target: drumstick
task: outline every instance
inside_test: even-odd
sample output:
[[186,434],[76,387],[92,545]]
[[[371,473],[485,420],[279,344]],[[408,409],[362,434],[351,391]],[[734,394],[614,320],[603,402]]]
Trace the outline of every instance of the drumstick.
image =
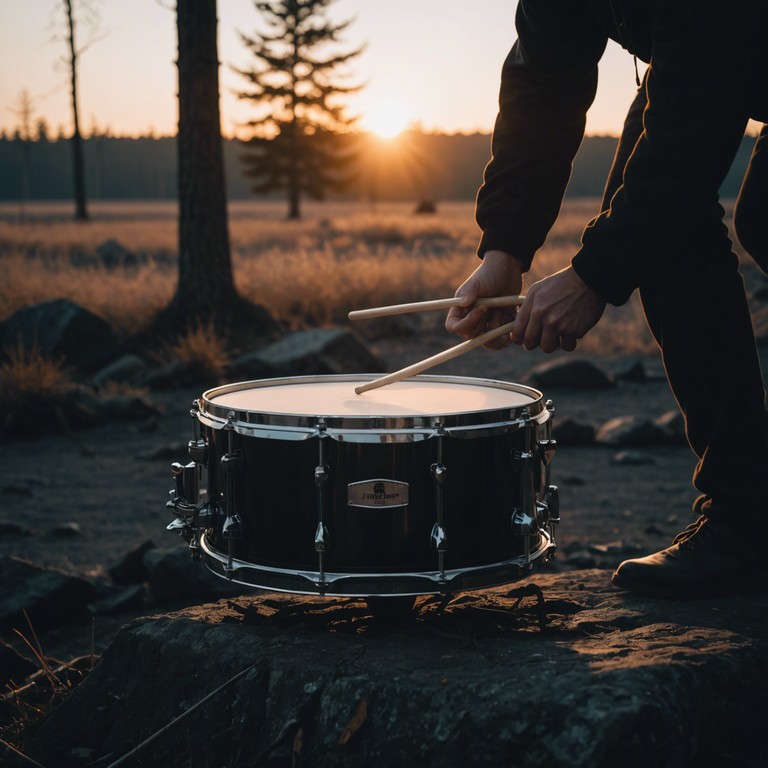
[[[370,308],[368,309],[350,311],[347,318],[351,320],[374,318],[391,315],[450,308],[461,305],[462,297],[455,297],[451,298],[441,299]],[[513,296],[491,297],[478,299],[473,306],[486,306],[493,307],[521,305],[526,297],[518,294]]]
[[428,358],[392,373],[366,383],[355,388],[355,393],[359,394],[415,375],[434,366],[454,358],[486,343],[491,340],[511,331],[514,323],[510,322],[499,327],[488,331],[476,337],[456,345]]

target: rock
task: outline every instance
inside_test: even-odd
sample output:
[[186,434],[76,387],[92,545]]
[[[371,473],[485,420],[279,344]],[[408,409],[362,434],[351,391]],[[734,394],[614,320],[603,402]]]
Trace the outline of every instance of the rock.
[[19,524],[10,522],[10,523],[2,522],[4,523],[0,523],[0,536],[31,536],[35,534],[35,529],[30,528]]
[[349,330],[340,328],[306,330],[290,333],[257,353],[262,362],[279,376],[320,375],[332,374],[377,373],[385,368],[355,333]]
[[56,538],[71,538],[80,536],[82,533],[80,525],[76,522],[71,521],[69,522],[61,523],[50,530],[49,535]]
[[148,365],[142,358],[135,354],[130,353],[122,356],[97,372],[93,379],[93,385],[100,389],[110,382],[114,382],[132,384],[138,384],[142,377],[146,376],[148,371]]
[[225,370],[230,379],[239,381],[248,380],[254,380],[274,377],[277,372],[274,366],[267,362],[258,350],[241,354],[227,363]]
[[427,214],[435,214],[437,211],[437,206],[434,200],[421,200],[414,209],[414,214],[420,215]]
[[41,629],[76,620],[84,615],[87,604],[97,596],[96,587],[87,580],[58,569],[44,568],[21,558],[4,556],[0,558],[0,584],[9,586],[0,592],[0,630],[9,630],[17,628],[25,635],[29,630],[24,614],[26,613],[35,630]]
[[688,446],[685,430],[685,421],[680,409],[675,409],[666,412],[654,420],[654,424],[663,434],[670,444],[684,446]]
[[613,464],[627,466],[643,466],[657,464],[653,457],[638,451],[628,450],[624,450],[616,453],[612,456],[611,460]]
[[225,596],[239,595],[253,590],[229,582],[211,573],[198,561],[192,558],[189,548],[185,545],[167,549],[149,549],[144,553],[143,562],[147,572],[150,594],[155,601],[162,604],[191,599],[213,599]]
[[529,374],[528,381],[535,387],[546,389],[559,387],[577,389],[604,389],[614,386],[613,378],[594,363],[585,359],[573,359],[568,356],[551,360],[534,367]]
[[553,428],[553,435],[560,444],[569,446],[594,444],[595,440],[595,429],[593,425],[579,423],[569,417],[562,419],[556,419]]
[[119,352],[120,344],[110,324],[92,312],[65,299],[57,299],[21,308],[15,312],[3,326],[2,346],[9,348],[21,342],[28,350],[35,347],[45,356],[54,359],[62,358],[66,365],[84,372],[92,372],[101,368],[114,359]]
[[146,540],[138,546],[126,553],[108,568],[108,573],[113,582],[120,585],[131,585],[140,584],[148,580],[149,573],[144,563],[144,557],[147,552],[157,547],[152,540]]
[[599,429],[596,436],[596,443],[613,446],[633,447],[665,444],[665,435],[652,421],[633,415],[612,418],[604,423]]
[[149,370],[142,376],[138,382],[140,386],[152,389],[173,389],[194,383],[194,380],[184,363],[180,360],[174,360],[168,364]]
[[618,380],[637,383],[647,381],[648,377],[646,373],[645,368],[641,360],[636,361],[623,371],[616,373],[614,377]]
[[92,602],[88,606],[89,612],[94,615],[101,615],[119,613],[129,609],[141,606],[149,601],[145,584],[133,584],[111,590],[109,594]]
[[[54,709],[26,743],[25,754],[42,764],[66,768],[116,761],[222,685],[226,687],[180,724],[133,756],[135,764],[187,767],[191,753],[200,765],[303,765],[450,768],[595,768],[654,765],[685,767],[759,764],[764,739],[761,724],[768,713],[765,696],[768,679],[768,595],[757,593],[685,602],[632,597],[610,586],[608,571],[592,570],[537,575],[522,583],[457,597],[440,611],[438,598],[418,598],[410,616],[395,622],[379,621],[362,600],[271,594],[252,596],[142,619],[125,625],[84,681]],[[86,763],[73,750],[89,750]]]

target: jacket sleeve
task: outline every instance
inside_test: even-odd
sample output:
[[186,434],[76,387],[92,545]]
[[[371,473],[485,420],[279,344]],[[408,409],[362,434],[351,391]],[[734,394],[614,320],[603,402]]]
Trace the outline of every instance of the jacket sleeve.
[[747,92],[755,73],[748,72],[750,57],[741,47],[747,43],[748,5],[738,0],[726,6],[712,2],[667,1],[659,3],[654,24],[651,63],[646,77],[647,101],[643,115],[643,129],[624,167],[623,178],[608,206],[587,226],[582,236],[582,246],[572,260],[572,267],[592,289],[613,305],[626,303],[634,289],[663,277],[665,264],[697,249],[730,251],[731,245],[719,200],[719,189],[731,165],[746,128],[748,115]]
[[518,257],[528,269],[535,253],[543,243],[558,214],[575,155],[583,138],[587,111],[594,98],[597,82],[597,64],[604,50],[607,40],[580,5],[570,0],[519,0],[516,18],[517,39],[503,66],[498,111],[492,138],[492,157],[484,171],[483,183],[477,193],[476,220],[483,232],[477,252],[482,257],[487,250],[499,249]]

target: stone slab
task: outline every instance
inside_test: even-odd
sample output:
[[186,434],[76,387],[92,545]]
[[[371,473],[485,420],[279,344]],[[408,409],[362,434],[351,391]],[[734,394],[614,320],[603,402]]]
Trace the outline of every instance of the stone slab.
[[515,584],[456,596],[445,606],[438,596],[386,603],[391,612],[360,599],[258,593],[137,620],[122,629],[83,684],[49,716],[27,747],[29,755],[44,765],[73,766],[118,760],[242,670],[249,670],[152,742],[129,765],[384,766],[606,768],[641,766],[758,766],[766,757],[762,731],[768,712],[768,592],[684,602],[656,600],[626,594],[610,586],[608,570],[538,573]]

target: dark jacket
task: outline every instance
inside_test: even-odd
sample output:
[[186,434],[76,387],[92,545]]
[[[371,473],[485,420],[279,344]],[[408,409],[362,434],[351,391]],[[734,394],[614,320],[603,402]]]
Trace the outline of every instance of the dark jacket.
[[528,268],[558,214],[576,152],[583,138],[586,115],[596,93],[599,61],[610,37],[650,67],[633,109],[638,118],[627,122],[634,148],[623,170],[623,180],[600,213],[586,228],[572,265],[585,282],[603,298],[616,305],[626,302],[635,288],[663,276],[665,263],[683,249],[732,249],[717,194],[742,140],[749,118],[768,122],[768,0],[519,0],[516,21],[518,38],[503,66],[499,108],[492,141],[492,153],[477,200],[476,216],[483,233],[478,253],[497,248],[517,256]]

